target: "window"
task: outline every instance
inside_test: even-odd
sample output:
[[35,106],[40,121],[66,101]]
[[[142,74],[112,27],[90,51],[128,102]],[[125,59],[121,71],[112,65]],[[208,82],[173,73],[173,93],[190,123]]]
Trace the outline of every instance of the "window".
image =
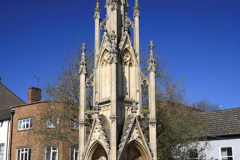
[[4,148],[5,144],[4,143],[0,143],[0,160],[4,160]]
[[49,128],[55,128],[57,124],[58,126],[59,123],[59,119],[54,119],[53,121],[47,120],[46,123],[46,127]]
[[233,156],[232,147],[222,147],[221,150],[221,160],[233,160]]
[[70,128],[76,130],[78,130],[79,129],[77,120],[75,119],[71,120],[70,121]]
[[45,152],[46,153],[45,156],[45,160],[57,160],[58,158],[58,147],[46,147]]
[[32,129],[33,121],[33,119],[31,118],[27,119],[23,119],[18,121],[18,130],[25,130]]
[[17,149],[17,160],[31,160],[31,148],[19,148],[21,149]]
[[189,151],[189,159],[192,160],[198,160],[198,153],[197,149],[192,149],[190,150]]
[[4,122],[0,122],[0,127],[2,127],[3,123]]
[[71,150],[71,160],[79,160],[79,149],[77,148],[72,147]]

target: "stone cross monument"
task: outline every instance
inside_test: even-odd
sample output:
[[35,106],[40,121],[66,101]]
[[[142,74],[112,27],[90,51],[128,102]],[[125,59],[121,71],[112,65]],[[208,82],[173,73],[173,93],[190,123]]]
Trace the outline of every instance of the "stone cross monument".
[[[129,7],[128,0],[106,0],[105,6],[107,14],[105,19],[101,22],[101,12],[99,0],[96,0],[96,6],[94,11],[95,29],[95,64],[94,73],[86,77],[86,73],[87,66],[85,58],[85,44],[83,44],[79,71],[80,77],[79,122],[79,160],[133,160],[137,159],[146,160],[157,160],[156,130],[155,83],[155,71],[154,46],[152,40],[150,44],[149,69],[148,67],[149,78],[142,73],[140,67],[139,42],[139,29],[140,9],[138,0],[135,0],[135,4],[133,8],[133,21],[128,17],[127,8]],[[141,87],[143,80],[148,85],[149,91],[149,108],[150,112],[149,119],[149,143],[141,130],[141,111],[142,107],[141,92]],[[90,112],[86,110],[86,87],[88,83],[92,83],[93,89],[93,98],[94,110]],[[86,138],[86,115],[91,114],[93,118],[92,127],[87,139]],[[134,31],[133,36],[134,42],[132,43],[130,38],[131,34],[129,30],[130,25]],[[101,42],[100,40],[100,32],[104,29]]]

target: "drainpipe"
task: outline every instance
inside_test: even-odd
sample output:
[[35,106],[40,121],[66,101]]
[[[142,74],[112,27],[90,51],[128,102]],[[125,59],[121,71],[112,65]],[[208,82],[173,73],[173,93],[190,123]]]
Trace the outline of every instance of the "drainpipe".
[[12,152],[12,137],[13,133],[12,135],[13,131],[13,117],[15,113],[15,110],[11,110],[11,116],[12,114],[11,119],[11,124],[12,122],[11,127],[11,138],[10,151],[10,160],[11,160]]
[[9,138],[10,132],[9,134],[10,126],[10,120],[11,120],[10,118],[7,124],[7,133],[6,146],[6,154],[5,159],[7,160],[8,156],[9,144]]

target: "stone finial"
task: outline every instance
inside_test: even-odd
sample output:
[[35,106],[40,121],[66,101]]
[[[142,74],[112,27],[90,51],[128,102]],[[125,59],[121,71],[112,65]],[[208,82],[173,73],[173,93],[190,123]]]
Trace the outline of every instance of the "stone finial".
[[134,10],[134,14],[133,17],[136,18],[138,18],[136,17],[140,18],[140,9],[138,1],[139,0],[135,0],[135,4],[133,10]]
[[149,47],[150,49],[150,54],[148,62],[148,70],[149,74],[151,72],[156,72],[155,65],[155,61],[153,53],[154,54],[153,50],[154,48],[153,42],[151,39]]
[[0,85],[1,83],[2,78],[0,76]]
[[153,52],[154,47],[153,42],[151,39],[149,47],[151,49],[149,50]]
[[85,48],[85,43],[83,43],[81,48],[82,52],[82,54],[84,54],[85,56],[86,46]]
[[96,5],[94,11],[94,20],[99,19],[100,19],[101,16],[100,12],[101,12],[99,0],[96,0]]
[[110,64],[115,63],[117,63],[117,56],[116,45],[115,41],[116,37],[115,31],[113,29],[111,36],[110,35],[111,39],[111,49],[110,53],[109,62]]
[[80,64],[79,74],[87,74],[86,60],[85,56],[86,46],[85,48],[85,43],[83,43],[81,48],[82,52]]

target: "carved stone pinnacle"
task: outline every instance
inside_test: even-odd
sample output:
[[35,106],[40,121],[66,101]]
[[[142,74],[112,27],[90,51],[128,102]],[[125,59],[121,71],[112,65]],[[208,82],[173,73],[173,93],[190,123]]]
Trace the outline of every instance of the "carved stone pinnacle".
[[86,50],[85,43],[83,43],[81,49],[83,54],[84,52],[84,55]]
[[136,17],[140,18],[140,9],[139,5],[138,0],[135,0],[135,4],[133,10],[134,10],[134,14],[133,17],[136,18]]
[[154,49],[153,41],[151,39],[149,47],[151,51]]
[[154,47],[153,42],[151,39],[149,47],[150,49],[150,54],[148,62],[148,70],[149,74],[151,72],[156,72],[155,63],[154,54],[153,56],[154,52],[153,51]]
[[101,10],[100,7],[99,0],[96,0],[96,4],[94,12],[94,19],[100,19],[101,15],[100,14]]
[[81,48],[82,52],[81,59],[80,63],[79,74],[87,74],[86,60],[85,56],[86,46],[85,48],[85,43],[83,43]]

